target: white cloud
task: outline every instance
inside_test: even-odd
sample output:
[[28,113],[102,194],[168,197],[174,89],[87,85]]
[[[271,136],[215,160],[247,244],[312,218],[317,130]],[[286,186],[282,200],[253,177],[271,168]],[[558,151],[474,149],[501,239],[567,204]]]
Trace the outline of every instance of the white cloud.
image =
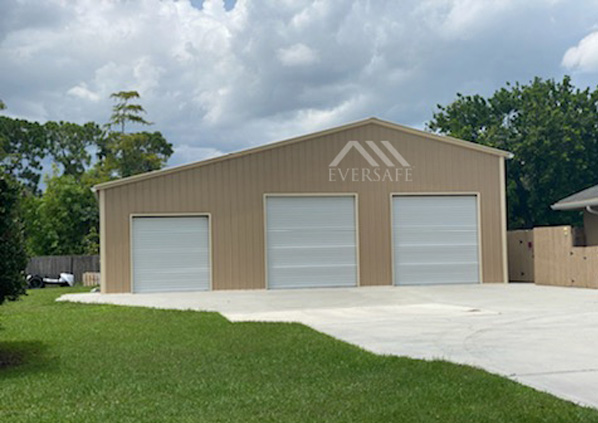
[[[562,52],[579,41],[579,28],[592,28],[598,8],[594,0],[579,0],[573,8],[570,3],[547,0],[438,0],[370,1],[286,0],[277,2],[240,0],[228,12],[219,0],[206,0],[200,10],[186,0],[140,0],[136,1],[58,0],[24,0],[3,4],[0,25],[0,97],[8,104],[10,116],[40,119],[107,122],[111,108],[110,93],[122,90],[139,90],[150,121],[177,147],[170,164],[204,158],[213,153],[231,151],[316,130],[373,115],[406,124],[419,125],[430,118],[436,104],[450,102],[458,91],[488,94],[508,81],[526,82],[534,76],[561,77],[561,62],[570,69],[593,69],[592,52],[597,50],[594,41],[582,41],[562,58]],[[598,76],[587,83],[598,83]]]
[[211,158],[220,156],[225,153],[217,149],[212,148],[208,148],[196,147],[188,145],[179,145],[174,148],[173,158],[176,163],[187,163],[197,161],[205,160]]
[[278,50],[278,56],[282,64],[286,66],[303,66],[312,64],[317,60],[317,56],[315,52],[310,48],[304,44],[298,43],[286,48],[282,48]]
[[487,30],[493,26],[502,24],[501,15],[507,13],[512,10],[513,0],[425,0],[420,3],[418,10],[419,14],[423,21],[427,22],[431,30],[440,34],[444,37],[453,38],[463,38],[465,39],[478,36],[480,31]]
[[86,100],[93,101],[100,101],[100,96],[96,93],[89,90],[86,83],[83,82],[71,88],[67,92],[67,94]]
[[598,31],[591,33],[582,39],[577,45],[572,47],[567,50],[562,60],[562,65],[567,68],[573,70],[578,70],[586,72],[598,71]]

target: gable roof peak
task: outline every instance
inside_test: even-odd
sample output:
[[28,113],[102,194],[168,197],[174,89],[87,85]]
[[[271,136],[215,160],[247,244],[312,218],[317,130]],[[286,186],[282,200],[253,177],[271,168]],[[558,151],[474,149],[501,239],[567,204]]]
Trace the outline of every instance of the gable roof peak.
[[300,136],[239,151],[225,154],[217,157],[162,169],[115,180],[101,183],[93,187],[93,191],[110,188],[151,178],[206,165],[268,150],[348,130],[371,124],[377,125],[394,130],[419,136],[429,139],[446,143],[478,151],[484,153],[506,158],[512,158],[512,153],[483,145],[404,126],[372,116],[370,117],[335,127]]

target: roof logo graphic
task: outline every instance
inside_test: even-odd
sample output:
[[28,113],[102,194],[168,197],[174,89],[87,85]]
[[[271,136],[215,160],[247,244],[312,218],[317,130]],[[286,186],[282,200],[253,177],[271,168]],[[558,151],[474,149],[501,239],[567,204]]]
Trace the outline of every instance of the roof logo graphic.
[[[398,164],[403,167],[410,167],[410,165],[407,161],[392,145],[389,141],[382,140],[380,143],[395,161],[391,160],[385,151],[384,151],[373,141],[369,140],[364,142],[373,152],[386,167],[394,167]],[[380,167],[379,162],[375,160],[369,152],[357,141],[352,140],[347,142],[345,145],[329,165],[329,167],[336,167],[352,149],[356,149],[367,162],[371,166],[376,167]]]

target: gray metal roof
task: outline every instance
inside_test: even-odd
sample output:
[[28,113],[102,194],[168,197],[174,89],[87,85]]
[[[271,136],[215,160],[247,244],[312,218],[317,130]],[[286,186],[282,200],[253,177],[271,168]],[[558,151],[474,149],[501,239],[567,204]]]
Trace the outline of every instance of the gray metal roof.
[[554,210],[572,210],[585,208],[589,206],[598,206],[598,185],[594,186],[586,189],[569,196],[560,200],[556,203],[550,207]]

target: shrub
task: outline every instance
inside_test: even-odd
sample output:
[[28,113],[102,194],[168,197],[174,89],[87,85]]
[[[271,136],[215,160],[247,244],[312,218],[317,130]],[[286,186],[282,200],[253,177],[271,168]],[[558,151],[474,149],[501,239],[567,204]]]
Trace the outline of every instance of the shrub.
[[1,175],[0,180],[0,304],[7,300],[11,301],[16,299],[25,292],[25,270],[28,260],[25,248],[22,224],[20,218],[20,200],[22,191],[19,185],[7,175]]

